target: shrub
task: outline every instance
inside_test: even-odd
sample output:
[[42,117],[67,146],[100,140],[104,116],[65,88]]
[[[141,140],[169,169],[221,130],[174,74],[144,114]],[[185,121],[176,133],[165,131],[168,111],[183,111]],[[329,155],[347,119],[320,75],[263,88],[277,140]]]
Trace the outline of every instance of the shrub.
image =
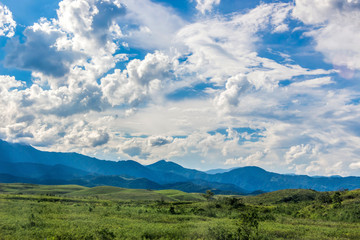
[[332,199],[329,193],[327,192],[322,192],[324,193],[320,193],[317,198],[317,201],[323,204],[330,204],[332,203]]
[[97,230],[97,234],[100,240],[110,240],[115,239],[115,234],[106,228],[104,228],[102,229],[98,231]]
[[258,212],[255,210],[249,210],[245,212],[243,212],[240,216],[240,220],[238,224],[238,232],[237,230],[238,235],[238,239],[244,240],[257,239],[258,239],[258,235],[259,217]]
[[336,192],[335,192],[332,198],[332,202],[334,203],[334,208],[338,208],[341,207],[342,201],[341,193],[338,191]]
[[204,193],[203,195],[208,201],[212,199],[214,195],[214,194],[211,190],[207,190],[205,195]]
[[228,228],[221,224],[219,224],[215,227],[209,227],[208,231],[209,239],[223,240],[227,240],[236,239],[236,234],[233,234]]

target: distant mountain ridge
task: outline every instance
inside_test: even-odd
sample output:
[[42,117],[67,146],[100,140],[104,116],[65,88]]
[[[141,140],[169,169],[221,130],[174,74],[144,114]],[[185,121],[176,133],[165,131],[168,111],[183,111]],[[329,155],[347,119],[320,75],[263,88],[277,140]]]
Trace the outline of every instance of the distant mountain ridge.
[[178,164],[162,160],[150,165],[145,166],[131,160],[118,162],[101,160],[75,153],[61,153],[40,151],[30,146],[14,143],[10,143],[0,140],[0,182],[12,182],[16,181],[45,184],[77,184],[85,186],[95,186],[106,185],[131,188],[162,189],[168,188],[191,192],[203,192],[210,189],[217,193],[228,194],[248,194],[255,191],[263,191],[267,192],[284,189],[294,189],[299,188],[323,191],[329,191],[341,189],[353,189],[360,188],[360,177],[312,177],[301,175],[278,174],[266,171],[258,167],[243,167],[226,170],[219,169],[209,173],[185,168]]
[[219,169],[221,168],[217,169],[212,169],[205,171],[204,172],[208,174],[215,174],[228,172],[237,168],[239,167],[233,167],[235,168],[225,169]]

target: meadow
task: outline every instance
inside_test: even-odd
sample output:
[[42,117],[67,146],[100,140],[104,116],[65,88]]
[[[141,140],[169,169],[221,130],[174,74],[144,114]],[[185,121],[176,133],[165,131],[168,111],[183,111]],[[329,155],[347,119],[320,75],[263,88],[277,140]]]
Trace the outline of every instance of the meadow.
[[225,196],[213,195],[209,192],[204,194],[194,194],[173,190],[164,190],[158,191],[120,188],[114,187],[99,187],[89,188],[75,185],[53,186],[26,184],[0,184],[0,239],[184,239],[360,239],[360,190],[329,192],[318,192],[311,190],[284,190],[253,196]]

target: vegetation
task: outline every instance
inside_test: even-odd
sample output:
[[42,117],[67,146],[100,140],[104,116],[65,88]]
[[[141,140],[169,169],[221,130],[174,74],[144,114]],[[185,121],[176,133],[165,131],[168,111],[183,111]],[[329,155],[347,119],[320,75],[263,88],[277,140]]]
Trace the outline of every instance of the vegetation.
[[74,185],[62,186],[49,186],[25,184],[0,184],[0,239],[136,239],[317,239],[360,239],[360,190],[329,192],[318,192],[311,190],[285,190],[247,197],[213,195],[211,190],[204,194],[190,194],[175,190],[163,190],[159,191],[127,189],[112,187],[102,187],[88,188]]

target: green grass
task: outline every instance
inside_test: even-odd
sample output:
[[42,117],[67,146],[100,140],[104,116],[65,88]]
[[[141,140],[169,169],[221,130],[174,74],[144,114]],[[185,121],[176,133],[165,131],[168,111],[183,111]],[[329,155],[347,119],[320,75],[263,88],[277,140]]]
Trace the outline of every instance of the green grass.
[[[158,191],[127,189],[112,187],[99,187],[89,188],[77,186],[46,186],[26,184],[0,184],[0,240],[17,239],[194,239],[330,239],[360,239],[360,212],[359,208],[360,196],[360,190],[339,192],[342,203],[330,202],[325,203],[318,197],[322,194],[311,190],[284,190],[250,197],[221,196],[206,202],[201,194],[190,194],[175,190],[164,190]],[[334,198],[335,192],[330,192],[329,197]]]
[[269,205],[281,202],[287,202],[285,201],[291,202],[291,200],[296,201],[304,201],[314,199],[318,196],[319,193],[313,190],[303,189],[285,189],[287,190],[282,190],[266,193],[260,195],[254,196],[249,196],[245,198],[244,197],[245,202],[253,204],[260,204]]
[[41,195],[61,195],[71,193],[75,191],[78,191],[83,190],[88,188],[82,186],[76,185],[40,185],[32,184],[14,183],[8,184],[0,183],[0,193],[4,193],[17,194]]
[[108,186],[100,186],[91,188],[75,185],[51,185],[53,186],[30,184],[23,184],[19,183],[11,184],[0,184],[0,193],[5,194],[45,195],[54,196],[62,196],[79,198],[92,197],[97,199],[128,200],[160,201],[162,200],[171,201],[201,201],[206,199],[200,194],[187,193],[177,190],[162,190],[158,191],[139,189],[130,189]]
[[190,193],[192,194],[181,192],[183,191],[175,190],[160,190],[155,192],[166,196],[172,199],[183,201],[203,201],[204,199],[203,195],[198,193]]

